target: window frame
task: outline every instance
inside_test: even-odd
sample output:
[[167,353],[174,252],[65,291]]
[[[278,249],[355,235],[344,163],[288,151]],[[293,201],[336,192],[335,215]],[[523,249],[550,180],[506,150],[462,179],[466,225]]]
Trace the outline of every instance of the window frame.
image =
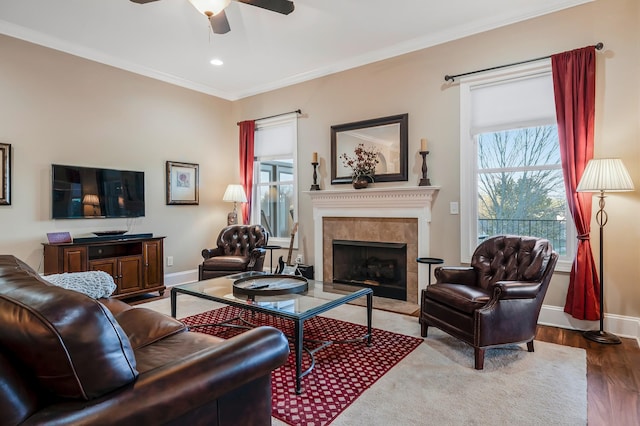
[[[478,245],[477,237],[478,233],[478,146],[476,138],[472,131],[471,93],[473,88],[490,84],[497,84],[519,78],[527,78],[551,73],[550,59],[533,63],[511,67],[487,73],[462,78],[459,85],[460,95],[460,199],[460,255],[462,263],[470,263],[473,252]],[[569,272],[574,259],[577,244],[576,237],[577,233],[570,213],[567,208],[566,215],[567,219],[566,232],[566,255],[560,257],[555,270]],[[540,122],[522,121],[514,124],[514,128],[530,127],[551,124]]]
[[[274,181],[262,184],[260,180],[261,163],[267,161],[287,160],[292,159],[292,172],[293,176],[291,181],[283,181],[282,183],[293,186],[293,193],[292,197],[293,209],[293,223],[298,222],[298,213],[299,209],[298,202],[297,131],[297,113],[293,113],[260,120],[256,120],[254,134],[263,129],[270,127],[290,125],[293,136],[292,152],[286,154],[265,156],[260,158],[254,156],[254,172],[252,194],[252,210],[251,214],[252,222],[262,224],[259,194],[259,188],[265,185],[269,186],[273,185]],[[269,245],[279,245],[288,248],[290,244],[290,236],[284,237],[278,237],[269,234]],[[297,249],[297,237],[296,241],[293,248]]]

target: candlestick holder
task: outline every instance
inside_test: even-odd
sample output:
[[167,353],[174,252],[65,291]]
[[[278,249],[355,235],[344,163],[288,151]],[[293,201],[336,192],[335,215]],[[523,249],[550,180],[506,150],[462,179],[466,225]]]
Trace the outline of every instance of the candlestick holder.
[[317,162],[313,162],[311,163],[313,166],[313,183],[310,188],[310,190],[320,190],[320,186],[317,183],[317,167],[319,163]]
[[426,162],[426,157],[429,153],[429,151],[419,151],[419,152],[422,157],[422,177],[419,182],[418,186],[431,186],[431,184],[430,180],[427,176],[427,172],[428,170]]

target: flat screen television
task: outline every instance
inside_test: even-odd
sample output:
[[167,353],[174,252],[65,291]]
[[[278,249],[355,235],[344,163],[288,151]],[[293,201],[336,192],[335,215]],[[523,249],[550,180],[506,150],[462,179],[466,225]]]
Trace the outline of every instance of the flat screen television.
[[130,218],[145,216],[144,179],[144,172],[52,164],[52,219],[94,218]]

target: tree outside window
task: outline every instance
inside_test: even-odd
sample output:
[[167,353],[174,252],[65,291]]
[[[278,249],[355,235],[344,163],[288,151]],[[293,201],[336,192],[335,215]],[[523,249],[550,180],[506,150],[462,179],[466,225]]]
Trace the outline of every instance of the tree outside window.
[[557,126],[549,125],[497,131],[476,135],[478,151],[477,177],[478,201],[478,241],[490,236],[500,234],[532,235],[546,238],[551,241],[555,250],[561,255],[566,255],[567,230],[566,225],[567,206],[561,167]]

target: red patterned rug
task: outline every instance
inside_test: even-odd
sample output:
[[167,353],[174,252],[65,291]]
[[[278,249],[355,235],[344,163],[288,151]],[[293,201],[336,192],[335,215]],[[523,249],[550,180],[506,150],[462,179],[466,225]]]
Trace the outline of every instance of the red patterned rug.
[[[273,416],[291,425],[319,426],[327,425],[388,371],[422,343],[422,339],[373,328],[372,344],[368,348],[365,342],[331,345],[315,353],[315,367],[302,381],[303,391],[301,395],[295,394],[295,358],[292,350],[287,362],[272,373],[272,412]],[[344,340],[357,338],[366,334],[366,327],[351,323],[324,317],[316,317],[304,322],[304,331],[305,339],[330,340]],[[225,307],[182,319],[185,324],[192,325],[221,322],[239,316],[241,309],[233,307]],[[293,322],[259,313],[254,315],[248,314],[254,325],[269,325],[280,329],[287,335],[293,335]],[[242,332],[242,329],[217,326],[195,329],[194,331],[215,335],[224,338],[229,338]],[[310,365],[310,358],[306,352],[303,356],[303,371]],[[312,344],[306,341],[305,346],[312,348]]]

